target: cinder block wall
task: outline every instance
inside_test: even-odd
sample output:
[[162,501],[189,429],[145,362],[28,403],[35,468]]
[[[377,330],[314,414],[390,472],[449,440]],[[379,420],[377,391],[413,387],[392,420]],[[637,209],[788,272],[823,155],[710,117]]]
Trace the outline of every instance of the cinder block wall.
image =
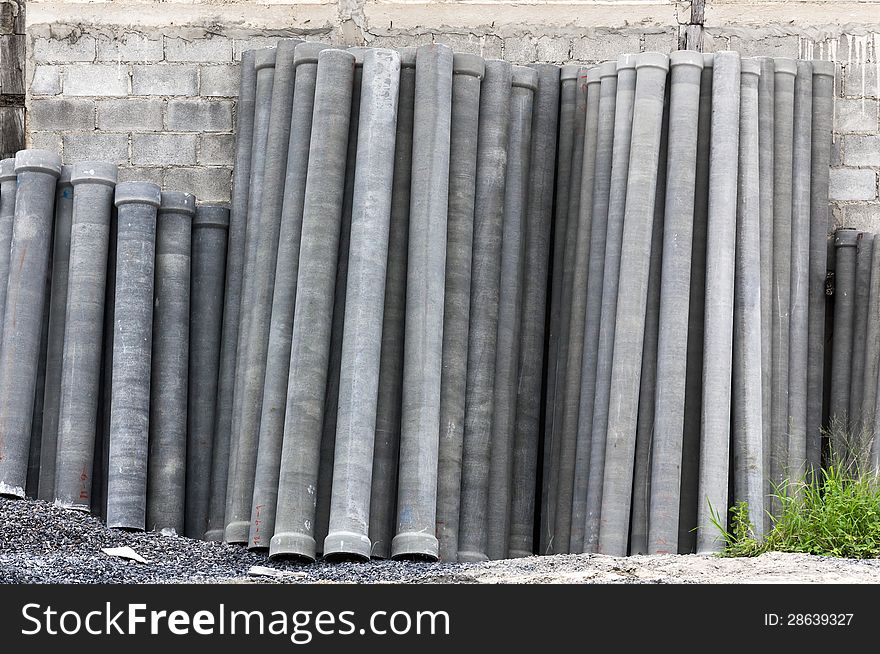
[[228,200],[238,79],[235,63],[244,49],[273,44],[279,37],[298,36],[342,45],[401,46],[441,41],[459,50],[517,62],[598,62],[625,52],[656,50],[668,52],[681,46],[737,50],[748,56],[761,54],[835,60],[840,64],[835,114],[834,169],[831,177],[832,221],[880,231],[880,0],[523,0],[291,0],[117,0],[89,3],[74,0],[27,0],[27,130],[29,145],[60,150],[67,162],[91,158],[108,159],[122,164],[122,178],[156,180],[166,189],[191,190],[204,201]]

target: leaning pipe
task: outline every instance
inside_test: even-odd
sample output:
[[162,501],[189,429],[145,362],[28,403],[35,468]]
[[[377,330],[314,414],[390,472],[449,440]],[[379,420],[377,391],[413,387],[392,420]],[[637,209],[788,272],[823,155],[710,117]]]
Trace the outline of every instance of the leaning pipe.
[[841,228],[836,230],[834,238],[835,254],[834,299],[834,337],[832,341],[832,362],[830,375],[829,426],[833,441],[837,433],[846,429],[849,409],[852,374],[853,344],[853,320],[855,307],[857,246],[863,235],[855,229]]

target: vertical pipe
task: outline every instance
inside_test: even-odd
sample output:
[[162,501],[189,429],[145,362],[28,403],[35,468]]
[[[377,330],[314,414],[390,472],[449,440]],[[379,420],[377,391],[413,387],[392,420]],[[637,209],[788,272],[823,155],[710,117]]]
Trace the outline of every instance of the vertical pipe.
[[866,343],[868,319],[868,309],[871,279],[871,270],[875,236],[871,233],[866,232],[861,235],[857,248],[853,322],[852,356],[849,408],[848,413],[849,418],[848,425],[850,437],[856,437],[861,433],[862,423],[861,409],[864,392],[864,374],[866,366]]
[[356,170],[354,179],[345,320],[343,330],[337,424],[329,528],[323,547],[324,557],[369,559],[371,548],[368,536],[371,477],[379,374],[382,319],[390,219],[397,100],[400,64],[397,51],[371,48],[364,55],[360,104]]
[[476,176],[473,248],[473,259],[481,264],[472,268],[469,325],[464,439],[463,446],[458,560],[463,561],[486,561],[486,542],[485,513],[488,500],[490,437],[492,427],[493,397],[498,313],[505,178],[506,172],[512,67],[508,62],[488,59],[485,63],[485,75],[481,85]]
[[290,129],[277,252],[265,373],[248,543],[250,549],[268,549],[274,526],[290,358],[290,351],[302,226],[302,217],[319,51],[329,47],[323,44],[305,42],[295,46],[293,62],[295,70]]
[[[810,275],[810,204],[812,85],[812,63],[798,60],[795,84],[792,168],[792,228],[790,300],[788,415],[788,456],[785,476],[793,482],[800,481],[806,471],[808,376],[808,363],[810,356],[808,336],[809,327]],[[821,349],[812,355],[821,360]]]
[[582,552],[583,542],[590,461],[591,435],[597,371],[596,366],[602,294],[603,273],[608,221],[608,210],[617,88],[617,62],[609,61],[599,66],[599,81],[598,118],[591,214],[584,311],[584,330],[577,428],[577,440],[574,471],[569,552]]
[[59,416],[59,410],[67,299],[68,275],[73,204],[73,188],[71,184],[71,166],[62,166],[62,173],[56,185],[54,238],[52,260],[52,276],[49,305],[48,340],[46,358],[46,378],[44,391],[40,462],[38,489],[38,498],[47,501],[55,500],[55,474]]
[[389,558],[396,518],[397,473],[400,427],[400,406],[402,391],[403,349],[412,143],[413,127],[416,48],[400,48],[399,52],[401,68],[400,73],[395,146],[395,161],[392,185],[392,198],[379,377],[379,388],[373,460],[369,537],[371,541],[371,557]]
[[[45,392],[49,328],[49,319],[52,273],[52,260],[51,255],[47,270],[45,300],[41,322],[41,332],[38,358],[37,377],[35,387],[33,412],[31,428],[31,437],[28,456],[26,492],[26,498],[36,499],[38,494],[40,461],[42,440],[43,406]],[[54,237],[50,240],[54,243]]]
[[435,536],[437,473],[442,336],[445,269],[452,73],[453,55],[448,47],[436,44],[420,47],[417,54],[411,205],[404,348],[403,390],[398,499],[397,532],[392,542],[392,558],[438,558],[438,542]]
[[645,333],[645,322],[652,235],[666,80],[668,69],[668,56],[657,53],[645,53],[638,56],[636,63],[637,76],[633,111],[632,136],[624,214],[618,293],[610,384],[605,460],[598,546],[599,553],[622,555],[627,554],[642,352]]
[[184,534],[184,521],[187,421],[187,388],[188,376],[192,218],[195,214],[195,196],[179,192],[162,192],[156,223],[156,238],[150,416],[150,432],[147,495],[147,530],[171,529],[177,534]]
[[202,205],[197,207],[192,224],[192,257],[189,350],[186,461],[185,533],[187,537],[203,539],[208,518],[211,468],[220,358],[222,316],[224,300],[224,284],[230,209],[223,205]]
[[0,354],[0,472],[0,495],[23,498],[25,491],[43,313],[46,290],[46,278],[49,262],[56,180],[61,174],[61,160],[57,154],[42,150],[22,150],[16,154],[14,171],[17,176],[15,207],[11,240],[9,268]]
[[116,185],[115,204],[117,208],[117,259],[114,316],[112,394],[110,415],[107,520],[107,527],[134,530],[144,530],[146,511],[148,436],[149,432],[153,313],[154,267],[157,211],[162,199],[158,185],[144,182],[126,182]]
[[853,354],[853,319],[855,308],[857,247],[862,236],[856,229],[841,228],[835,231],[834,320],[834,327],[832,343],[832,365],[830,377],[829,425],[833,437],[846,428],[847,418],[849,412]]
[[8,279],[10,271],[10,255],[13,226],[16,190],[15,158],[0,159],[0,326],[2,328]]
[[467,372],[467,357],[473,242],[475,184],[481,80],[485,72],[485,62],[475,55],[455,54],[453,59],[452,112],[450,146],[449,206],[447,220],[446,274],[442,356],[437,511],[437,532],[440,560],[453,561],[457,560],[461,481],[461,468],[464,428]]
[[517,389],[513,474],[509,557],[531,556],[535,547],[534,537],[536,496],[541,490],[537,487],[541,425],[541,396],[547,305],[548,277],[553,214],[554,181],[560,89],[560,68],[550,64],[533,64],[538,74],[537,90],[534,96],[525,235],[525,271],[523,293],[522,326],[520,337],[520,368]]
[[[245,242],[250,185],[251,163],[254,136],[256,92],[255,50],[243,52],[241,64],[241,81],[236,110],[236,136],[228,240],[217,403],[210,477],[210,494],[206,540],[222,541],[225,526],[225,511],[228,470],[230,455],[233,392],[245,249]],[[261,110],[267,104],[261,100]]]
[[738,53],[727,51],[715,54],[713,79],[707,243],[706,248],[706,274],[703,391],[699,479],[697,552],[719,551],[723,542],[712,523],[710,511],[717,511],[722,527],[726,524],[726,513],[728,504],[729,442],[731,419],[731,379],[733,332],[734,276],[735,265],[740,96],[740,58]]
[[91,490],[98,416],[97,411],[103,335],[103,324],[110,225],[117,174],[117,165],[97,162],[81,162],[73,165],[70,178],[74,191],[70,240],[67,296],[60,391],[54,495],[56,502],[65,507],[88,511],[92,503]]
[[617,62],[617,89],[612,156],[612,168],[610,184],[599,335],[596,364],[596,391],[594,399],[586,512],[584,531],[583,552],[594,553],[598,550],[600,513],[602,503],[611,373],[612,352],[614,344],[621,253],[623,241],[623,228],[626,199],[636,81],[636,55],[622,55]]
[[548,319],[545,412],[541,485],[539,552],[551,553],[555,520],[555,497],[558,481],[553,464],[554,455],[558,455],[558,444],[553,440],[555,398],[557,382],[556,377],[558,368],[564,257],[567,240],[567,214],[574,126],[578,93],[578,67],[574,65],[562,66],[560,72],[558,137],[552,254],[552,267]]
[[678,531],[681,485],[686,382],[690,287],[694,224],[694,202],[701,75],[703,67],[703,55],[692,51],[681,51],[670,54],[670,85],[667,166],[662,255],[653,438],[651,452],[651,488],[649,504],[647,550],[651,554],[676,554],[678,550]]
[[763,429],[762,380],[761,279],[760,182],[759,80],[761,73],[761,63],[754,59],[743,59],[741,63],[739,178],[737,190],[733,362],[733,424],[734,502],[747,502],[750,521],[758,538],[764,533],[764,506]]
[[823,412],[824,356],[826,349],[825,318],[826,308],[825,282],[827,271],[827,260],[829,227],[828,192],[832,124],[835,62],[814,61],[811,131],[810,216],[809,329],[808,337],[810,357],[808,363],[807,416],[807,468],[816,472],[821,466],[822,420]]
[[314,525],[319,458],[332,322],[334,290],[345,179],[345,171],[355,56],[342,50],[329,48],[319,52],[312,127],[303,210],[303,220],[291,347],[288,387],[274,535],[270,542],[270,557],[286,556],[314,560],[316,553]]

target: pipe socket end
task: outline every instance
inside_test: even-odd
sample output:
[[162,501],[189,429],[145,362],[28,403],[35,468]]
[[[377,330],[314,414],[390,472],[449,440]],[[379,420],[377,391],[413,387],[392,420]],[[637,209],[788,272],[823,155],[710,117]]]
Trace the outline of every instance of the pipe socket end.
[[453,74],[469,75],[481,79],[485,73],[485,63],[482,57],[473,54],[463,53],[454,53],[453,58]]
[[538,76],[537,71],[526,66],[514,65],[512,69],[512,86],[524,88],[534,92],[537,90]]
[[773,58],[775,70],[776,74],[788,74],[793,76],[797,74],[797,62],[794,58],[778,57]]
[[459,551],[457,557],[459,562],[485,562],[489,560],[487,555],[485,553],[476,551]]
[[761,72],[761,64],[756,58],[743,58],[740,63],[741,69],[741,75],[749,75],[760,76]]
[[618,71],[625,69],[635,69],[638,55],[634,54],[623,54],[618,57],[616,65]]
[[355,57],[348,50],[333,47],[329,47],[320,51],[318,56],[319,66],[322,61],[327,61],[329,66],[338,65],[349,65],[353,67],[355,66]]
[[710,68],[714,66],[714,61],[715,55],[711,53],[703,53],[703,68]]
[[669,56],[669,66],[675,66],[688,65],[702,69],[704,65],[704,57],[703,53],[691,50],[682,50],[671,53]]
[[860,232],[854,228],[840,228],[835,231],[834,242],[835,247],[856,247],[858,243]]
[[587,70],[587,83],[592,84],[601,83],[601,65],[592,67]]
[[13,180],[16,178],[15,165],[15,158],[8,158],[0,160],[0,182],[5,181]]
[[366,561],[370,560],[371,544],[369,538],[362,534],[346,531],[331,531],[324,540],[323,555],[325,559],[333,561]]
[[73,166],[67,165],[62,165],[61,174],[57,181],[56,186],[71,186],[71,177]]
[[202,227],[212,227],[225,229],[229,227],[230,211],[227,205],[212,205],[206,204],[197,206],[192,224],[193,228]]
[[424,532],[405,532],[395,536],[392,541],[392,559],[399,560],[420,560],[435,561],[439,560],[439,541],[433,534]]
[[561,67],[560,78],[561,81],[572,80],[577,79],[578,76],[579,66],[575,65],[565,65]]
[[812,61],[813,71],[813,76],[820,75],[834,78],[836,71],[836,62],[831,61],[814,60],[816,61]]
[[119,207],[124,204],[135,203],[149,204],[157,208],[161,205],[161,191],[158,185],[150,182],[132,181],[127,182],[117,183],[115,191],[115,206]]
[[258,71],[264,68],[274,67],[276,60],[276,48],[262,48],[254,51],[254,68]]
[[321,51],[330,47],[326,44],[314,42],[301,42],[295,48],[293,61],[295,66],[306,63],[317,64],[319,55]]
[[273,559],[281,559],[285,558],[302,560],[312,562],[316,561],[316,544],[314,538],[308,535],[291,532],[283,532],[274,534],[270,542],[269,556]]
[[416,57],[417,47],[402,47],[397,49],[400,56],[401,68],[414,68],[416,64]]
[[103,162],[77,162],[71,167],[70,178],[70,184],[75,185],[82,183],[100,183],[112,186],[116,186],[118,175],[118,167],[114,164]]
[[600,78],[615,76],[617,75],[617,61],[606,61],[599,66],[599,72],[598,74]]
[[657,52],[647,52],[637,55],[636,69],[640,69],[650,67],[668,71],[669,65],[669,57],[665,54]]
[[189,193],[173,191],[161,192],[161,203],[159,209],[160,212],[170,212],[187,214],[190,217],[194,216],[196,211],[196,199],[194,195]]
[[355,66],[362,66],[364,62],[364,58],[368,50],[368,48],[357,46],[346,48],[346,50],[354,56]]
[[56,178],[60,177],[62,170],[62,162],[61,158],[57,153],[46,150],[32,149],[22,150],[17,152],[15,158],[15,173],[19,174],[26,171],[40,172],[54,175]]

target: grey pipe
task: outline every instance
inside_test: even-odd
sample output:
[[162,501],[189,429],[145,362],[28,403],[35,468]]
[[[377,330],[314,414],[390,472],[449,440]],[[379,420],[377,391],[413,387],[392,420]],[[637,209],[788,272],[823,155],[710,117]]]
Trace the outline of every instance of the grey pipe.
[[70,241],[62,367],[60,390],[54,491],[55,501],[64,507],[88,511],[92,504],[92,483],[98,415],[98,397],[101,366],[108,249],[117,165],[98,162],[83,162],[72,165],[70,180],[74,188]]
[[371,548],[368,536],[371,477],[379,375],[382,321],[390,219],[392,182],[395,148],[394,143],[400,62],[398,53],[392,50],[370,49],[364,55],[361,90],[357,158],[359,165],[355,172],[346,302],[346,317],[344,321],[332,492],[328,532],[323,549],[324,557],[370,559]]
[[592,441],[591,431],[596,382],[596,365],[601,307],[604,260],[606,241],[617,87],[617,62],[609,61],[599,66],[599,88],[596,148],[592,196],[591,221],[587,259],[582,347],[575,458],[573,472],[573,493],[571,501],[571,523],[568,552],[581,552],[583,547],[588,482]]
[[116,185],[115,204],[117,208],[117,259],[114,314],[112,393],[110,417],[107,517],[107,527],[142,531],[145,526],[147,486],[147,465],[150,410],[154,274],[157,210],[162,200],[158,185],[144,182],[126,182]]
[[806,455],[809,469],[816,471],[821,467],[824,370],[826,346],[825,320],[826,308],[825,282],[827,273],[827,259],[829,232],[828,188],[832,130],[835,63],[813,61],[813,85],[811,130],[810,213],[809,344],[807,403],[807,432]]
[[379,377],[379,389],[373,458],[369,537],[371,541],[371,557],[389,558],[396,520],[397,472],[400,429],[400,405],[402,393],[403,348],[409,212],[415,81],[416,48],[400,48],[399,53],[401,62],[395,145],[395,163],[392,184],[392,198]]
[[834,329],[832,343],[832,366],[830,375],[829,426],[834,437],[835,433],[846,429],[849,412],[853,354],[853,320],[855,308],[857,247],[862,235],[856,229],[840,228],[835,233],[834,316]]
[[61,160],[57,154],[42,150],[22,150],[16,154],[14,171],[17,176],[17,183],[4,316],[16,319],[4,319],[0,352],[0,471],[0,495],[24,498],[26,482],[38,362],[54,212],[55,185],[61,173]]
[[658,53],[642,53],[636,60],[637,77],[633,113],[632,136],[624,217],[617,306],[610,386],[603,487],[601,507],[598,551],[605,554],[626,555],[629,529],[635,444],[649,274],[652,232],[662,125],[665,86],[668,69],[668,56]]
[[506,174],[512,67],[508,62],[488,59],[485,63],[485,75],[481,86],[476,177],[473,249],[473,259],[481,264],[472,268],[464,440],[463,445],[458,561],[487,560],[485,515],[488,499],[490,444],[494,395],[495,359],[497,332],[505,178]]
[[548,320],[545,411],[542,457],[539,551],[547,554],[552,550],[553,532],[555,524],[555,498],[558,481],[553,463],[558,449],[553,439],[554,425],[554,412],[561,318],[562,284],[567,231],[567,212],[577,91],[578,66],[568,64],[560,69],[558,136],[554,214],[552,232],[552,265]]
[[[806,470],[808,363],[810,355],[808,337],[809,326],[810,240],[810,202],[811,144],[812,64],[806,61],[798,61],[795,84],[792,168],[792,207],[791,298],[789,338],[789,356],[788,459],[786,465],[786,477],[793,482],[802,479]],[[821,360],[820,351],[812,355]]]
[[538,77],[533,106],[532,132],[525,234],[525,270],[530,271],[524,277],[522,319],[520,338],[520,368],[517,387],[510,535],[508,557],[530,556],[534,550],[535,510],[538,478],[542,375],[544,352],[548,273],[553,219],[554,177],[556,155],[560,84],[560,68],[551,64],[534,64]]
[[440,560],[453,561],[457,560],[461,483],[461,467],[464,431],[466,393],[468,333],[470,303],[476,169],[481,80],[485,72],[485,64],[481,57],[467,54],[455,54],[453,58],[452,109],[450,153],[449,205],[447,219],[446,273],[442,357],[437,508],[437,532]]
[[734,501],[748,503],[749,518],[757,537],[763,536],[764,494],[763,484],[766,472],[763,467],[762,340],[761,250],[760,189],[759,79],[761,74],[761,63],[754,59],[743,59],[741,63],[741,80],[739,138],[739,179],[737,189],[733,362],[733,422],[732,426]]
[[[47,501],[55,501],[55,474],[64,341],[73,200],[73,188],[70,181],[71,166],[62,166],[62,172],[56,185],[54,234],[53,241],[51,285],[50,289],[48,335],[46,357],[46,374],[43,401],[43,416],[41,425],[39,477],[37,498]],[[4,282],[2,295],[7,290]],[[9,246],[4,249],[8,256]]]
[[612,353],[614,341],[621,253],[623,240],[623,227],[626,198],[636,80],[636,55],[622,55],[617,62],[617,90],[606,240],[602,290],[602,302],[596,364],[596,392],[594,400],[586,513],[584,531],[583,552],[597,552],[599,537],[599,521],[602,501],[611,374]]
[[296,45],[293,60],[295,69],[290,128],[279,232],[263,393],[248,542],[250,549],[267,549],[274,529],[289,369],[291,340],[302,228],[302,220],[318,58],[319,52],[329,46],[307,42]]
[[392,543],[392,558],[438,558],[438,542],[435,535],[438,441],[443,318],[442,306],[444,296],[448,194],[449,151],[453,54],[446,45],[420,46],[417,55],[411,203],[404,348],[403,388],[397,519],[397,531]]
[[703,55],[691,51],[678,51],[670,55],[670,85],[667,166],[660,296],[653,431],[651,454],[651,487],[648,516],[647,554],[676,554],[678,550],[678,531],[681,485],[681,473],[686,383],[690,284],[694,226],[694,201],[701,75],[703,67]]
[[176,534],[184,534],[188,379],[192,220],[195,214],[195,196],[180,192],[162,192],[156,223],[156,239],[150,417],[150,431],[147,497],[147,530],[173,529]]
[[726,509],[728,505],[729,441],[731,418],[731,372],[732,364],[734,289],[739,132],[740,124],[740,58],[738,53],[726,51],[715,54],[713,81],[707,245],[706,250],[706,273],[703,390],[700,457],[697,547],[698,553],[719,551],[724,544],[711,521],[711,509],[718,512],[722,526],[726,525]]
[[185,533],[187,537],[203,539],[207,527],[210,493],[210,484],[221,346],[221,331],[224,302],[224,285],[230,211],[226,205],[199,205],[192,222],[191,250],[192,254],[190,309],[186,459]]
[[495,380],[489,470],[489,487],[486,515],[487,541],[487,556],[494,560],[506,558],[509,544],[511,491],[513,468],[513,453],[522,309],[522,288],[524,271],[525,209],[527,201],[532,118],[534,95],[537,88],[537,71],[523,66],[513,66],[508,136],[508,163],[505,182],[505,200],[502,235],[501,274],[495,366]]
[[228,468],[230,456],[232,409],[245,246],[252,150],[255,119],[256,73],[254,66],[255,51],[249,50],[242,54],[240,87],[236,110],[236,134],[228,240],[217,402],[210,479],[210,494],[206,540],[222,541],[225,528],[225,512]]
[[330,343],[338,247],[345,179],[345,167],[350,118],[354,56],[346,51],[330,48],[319,52],[313,115],[313,124],[303,210],[303,222],[291,347],[288,388],[274,535],[270,542],[270,557],[287,556],[315,560],[314,524],[318,469]]
[[0,159],[0,326],[2,326],[10,264],[10,255],[13,226],[16,190],[15,158]]
[[880,323],[877,319],[880,314],[880,249],[877,245],[877,237],[875,234],[872,255],[870,281],[867,303],[867,312],[868,318],[865,339],[865,357],[862,401],[860,407],[861,420],[857,434],[866,438],[873,438],[876,415],[878,372],[880,368]]
[[861,413],[862,401],[864,394],[864,374],[866,365],[866,344],[868,317],[868,309],[871,279],[871,269],[875,237],[873,233],[865,232],[860,239],[857,247],[853,323],[852,355],[848,426],[850,435],[854,436],[860,433],[863,425]]

